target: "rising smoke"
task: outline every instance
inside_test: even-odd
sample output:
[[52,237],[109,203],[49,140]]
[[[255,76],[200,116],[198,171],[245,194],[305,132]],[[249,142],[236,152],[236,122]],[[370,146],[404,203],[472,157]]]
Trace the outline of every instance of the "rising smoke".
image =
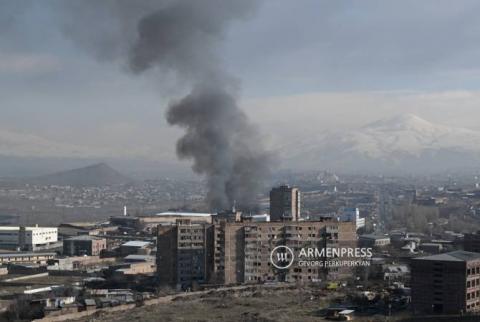
[[217,47],[230,23],[249,14],[255,7],[256,0],[227,1],[223,0],[131,1],[64,1],[60,3],[63,30],[76,43],[94,52],[98,58],[107,60],[117,58],[126,59],[130,72],[139,73],[149,70],[168,77],[172,75],[190,87],[192,91],[185,97],[170,104],[166,115],[168,123],[185,129],[185,134],[177,143],[178,158],[194,160],[192,168],[196,173],[206,176],[208,187],[207,201],[211,209],[219,210],[231,207],[235,200],[243,209],[252,208],[257,194],[269,172],[269,161],[258,134],[236,102],[235,79],[225,72],[217,55]]

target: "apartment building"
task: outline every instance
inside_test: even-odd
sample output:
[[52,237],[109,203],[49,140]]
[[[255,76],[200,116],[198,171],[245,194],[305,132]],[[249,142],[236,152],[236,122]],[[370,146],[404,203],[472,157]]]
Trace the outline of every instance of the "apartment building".
[[322,267],[301,267],[298,263],[299,259],[295,258],[292,265],[287,269],[278,269],[273,266],[270,259],[273,249],[278,246],[286,246],[297,254],[302,248],[319,248],[356,247],[356,225],[351,222],[336,222],[328,220],[312,222],[232,222],[226,221],[220,222],[214,226],[214,256],[213,275],[217,283],[228,284],[263,282],[274,281],[297,282],[310,282],[327,278],[331,279],[340,278],[350,275],[351,269],[347,267],[326,268]]
[[205,223],[193,222],[189,219],[178,219],[175,224],[158,225],[157,230],[157,271],[160,284],[165,284],[174,285],[179,288],[186,289],[191,287],[196,283],[204,283],[209,280],[212,267],[213,255],[212,257],[213,246],[212,242],[213,232],[213,225]]
[[480,312],[480,254],[466,251],[455,251],[451,252],[424,257],[416,258],[411,261],[411,275],[412,303],[414,314],[456,314]]
[[287,185],[283,185],[278,187],[273,188],[270,192],[270,221],[295,221],[299,220],[300,216],[301,203],[300,190],[297,188],[291,187]]

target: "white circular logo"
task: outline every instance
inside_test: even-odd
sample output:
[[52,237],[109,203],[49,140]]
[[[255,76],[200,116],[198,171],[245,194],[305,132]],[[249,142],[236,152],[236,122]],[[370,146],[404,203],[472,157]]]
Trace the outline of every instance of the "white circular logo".
[[294,259],[294,252],[289,247],[285,246],[276,246],[271,252],[270,257],[270,261],[275,268],[280,269],[286,269],[290,267],[293,263]]

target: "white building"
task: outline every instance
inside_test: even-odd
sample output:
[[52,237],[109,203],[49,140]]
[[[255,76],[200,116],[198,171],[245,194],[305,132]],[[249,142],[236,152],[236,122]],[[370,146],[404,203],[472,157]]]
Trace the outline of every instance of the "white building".
[[28,251],[40,250],[46,248],[50,245],[58,242],[58,231],[56,227],[29,227],[7,226],[0,226],[0,248],[7,249],[18,249]]
[[357,230],[365,226],[365,218],[361,218],[360,216],[359,209],[357,208],[342,207],[339,212],[338,217],[339,221],[344,222],[353,222],[356,224],[356,228]]

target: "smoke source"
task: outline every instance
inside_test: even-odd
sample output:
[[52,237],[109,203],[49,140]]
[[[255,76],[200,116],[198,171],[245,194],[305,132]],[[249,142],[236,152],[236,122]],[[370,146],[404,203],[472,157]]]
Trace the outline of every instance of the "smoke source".
[[269,158],[262,146],[258,133],[236,103],[234,79],[224,71],[217,56],[217,46],[229,24],[234,20],[243,18],[254,9],[256,0],[227,1],[222,0],[135,1],[63,1],[61,14],[63,29],[67,35],[83,48],[93,50],[97,57],[104,59],[126,58],[130,70],[135,73],[153,70],[166,77],[172,75],[192,88],[186,97],[170,104],[167,113],[168,124],[179,126],[185,129],[185,134],[177,143],[177,153],[180,159],[193,159],[193,171],[206,176],[208,187],[207,201],[211,209],[218,210],[230,207],[235,200],[244,209],[251,208],[268,172]]

